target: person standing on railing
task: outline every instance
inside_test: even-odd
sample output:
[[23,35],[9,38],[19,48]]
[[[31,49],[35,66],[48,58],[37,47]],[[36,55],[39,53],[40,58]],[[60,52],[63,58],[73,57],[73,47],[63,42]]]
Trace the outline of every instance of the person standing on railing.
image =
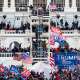
[[75,28],[75,22],[73,20],[72,27],[73,25],[73,31]]
[[38,11],[38,15],[41,15],[41,9],[42,9],[40,5],[39,4]]
[[7,21],[7,31],[9,28],[9,23]]
[[65,25],[66,30],[68,30],[68,25],[69,25],[67,21],[66,20]]
[[9,29],[11,26],[11,22],[9,20]]
[[19,51],[21,48],[21,44],[23,43],[20,43],[19,46]]
[[42,30],[40,26],[38,28],[36,25],[36,31],[35,29],[36,33],[36,39],[38,39],[39,38],[40,40],[40,34],[42,34]]

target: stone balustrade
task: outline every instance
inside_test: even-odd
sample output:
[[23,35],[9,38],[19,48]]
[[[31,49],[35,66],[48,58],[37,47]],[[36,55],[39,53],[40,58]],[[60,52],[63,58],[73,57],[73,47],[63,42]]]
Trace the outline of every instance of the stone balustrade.
[[[18,33],[16,33],[16,30],[0,30],[0,34],[2,35],[9,34],[24,34],[30,35],[30,30],[25,30],[25,33],[21,30],[18,30]],[[62,32],[62,34],[75,34],[76,31],[78,35],[79,33],[80,35],[80,31],[78,30],[61,30]],[[48,32],[43,32],[43,35],[50,33]],[[35,35],[34,32],[31,34]],[[46,22],[45,21],[45,23],[46,23]]]
[[62,34],[74,34],[74,30],[61,30],[62,32]]
[[[0,52],[0,57],[13,57],[13,53],[11,52],[3,52],[5,53]],[[17,58],[18,56],[18,54],[24,54],[21,52],[15,52],[16,56]],[[29,54],[29,52],[26,53]]]
[[25,33],[22,31],[24,30],[18,30],[18,32],[15,31],[17,30],[0,30],[0,34],[27,34],[28,36],[30,34],[30,30],[25,30]]

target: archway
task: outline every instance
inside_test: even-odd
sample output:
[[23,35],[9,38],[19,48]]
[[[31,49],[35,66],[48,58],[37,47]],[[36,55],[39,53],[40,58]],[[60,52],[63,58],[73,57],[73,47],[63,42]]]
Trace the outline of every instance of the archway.
[[15,41],[13,42],[9,43],[11,44],[12,43],[12,47],[11,45],[12,49],[15,47],[19,48],[19,43]]

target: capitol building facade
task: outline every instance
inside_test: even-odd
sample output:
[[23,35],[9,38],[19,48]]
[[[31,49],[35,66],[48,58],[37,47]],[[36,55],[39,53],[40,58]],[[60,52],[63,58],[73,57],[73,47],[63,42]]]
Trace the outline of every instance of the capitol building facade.
[[[10,26],[11,28],[16,27],[21,27],[21,21],[23,21],[25,23],[30,23],[30,30],[28,29],[25,30],[25,32],[24,34],[22,30],[19,30],[19,32],[17,35],[15,30],[7,30],[1,29],[0,32],[0,47],[8,48],[11,43],[19,44],[22,43],[21,46],[22,48],[31,46],[30,47],[32,50],[32,40],[35,40],[36,39],[35,32],[32,32],[32,26],[35,25],[33,26],[39,25],[39,19],[43,20],[47,20],[47,23],[46,21],[44,22],[43,23],[44,26],[48,26],[48,32],[46,32],[44,31],[40,37],[42,40],[46,40],[46,43],[48,43],[50,39],[50,20],[54,21],[52,22],[56,22],[60,21],[60,19],[63,19],[64,24],[63,25],[65,24],[65,21],[67,21],[69,25],[69,27],[72,27],[72,22],[77,20],[79,22],[78,25],[79,28],[80,24],[80,0],[0,0],[0,22],[2,22],[2,21],[6,23],[6,27],[8,22],[11,22],[11,26]],[[43,6],[45,3],[47,9],[50,2],[57,5],[57,7],[63,8],[63,10],[59,11],[61,10],[56,9],[55,12],[56,12],[61,16],[59,17],[61,18],[57,19],[57,15],[53,12],[49,12],[49,15],[44,16],[43,14],[43,17],[39,18],[39,16],[34,16],[32,15],[31,17],[31,11],[29,7],[31,4],[34,8],[40,5]],[[69,48],[75,48],[79,49],[80,47],[80,31],[75,29],[76,30],[62,30],[62,35],[65,36],[66,36],[66,42],[69,46]],[[55,48],[59,47],[59,44],[58,43],[54,43],[56,44],[52,46],[48,45],[46,45],[50,48],[49,49],[52,47]],[[3,59],[9,61],[8,57]],[[75,15],[79,16],[77,17],[79,18],[75,19]],[[5,14],[6,18],[4,19],[3,17]],[[28,39],[30,39],[30,43],[28,43]],[[32,52],[33,51],[30,51],[30,55]],[[50,50],[47,51],[50,53]],[[12,58],[9,59],[12,60]],[[9,62],[10,64],[12,63],[10,62]],[[16,63],[14,62],[13,62],[14,64]],[[22,63],[20,62],[19,62],[20,64]],[[19,21],[18,19],[19,17]],[[1,57],[0,59],[2,59]],[[36,62],[35,60],[34,62]]]

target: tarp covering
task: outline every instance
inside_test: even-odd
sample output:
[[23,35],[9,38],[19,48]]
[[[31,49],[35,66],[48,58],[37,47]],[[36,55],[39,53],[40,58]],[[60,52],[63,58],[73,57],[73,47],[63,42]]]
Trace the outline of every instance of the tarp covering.
[[[46,64],[42,62],[39,62],[35,64],[28,70],[38,72],[43,72],[44,71],[44,67],[45,68],[49,69],[50,73],[52,69],[51,66]],[[54,68],[53,71],[55,71]]]

